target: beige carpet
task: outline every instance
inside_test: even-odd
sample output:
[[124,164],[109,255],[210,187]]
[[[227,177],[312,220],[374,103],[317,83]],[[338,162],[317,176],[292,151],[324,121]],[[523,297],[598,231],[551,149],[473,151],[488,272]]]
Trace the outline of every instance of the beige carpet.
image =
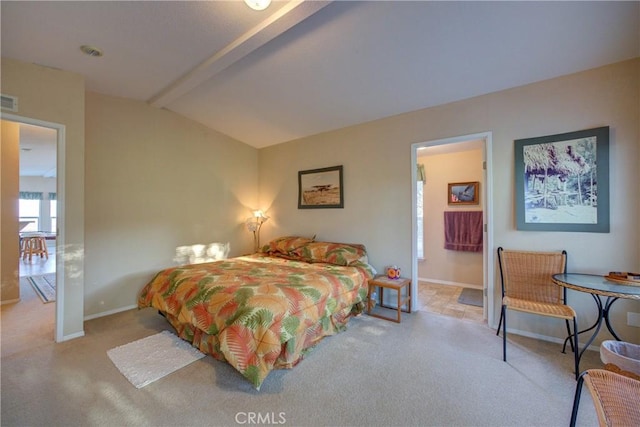
[[[259,392],[228,364],[205,357],[141,389],[135,389],[110,361],[106,353],[111,348],[169,329],[167,322],[152,309],[129,311],[85,322],[85,337],[59,344],[39,345],[36,350],[3,351],[2,366],[2,425],[135,426],[233,426],[245,421],[248,413],[282,417],[291,426],[563,426],[569,423],[575,385],[571,354],[561,354],[560,345],[511,335],[509,343],[509,363],[502,362],[501,338],[485,325],[424,312],[403,315],[401,324],[363,316],[352,320],[347,331],[324,340],[295,369],[271,372]],[[595,413],[587,392],[583,396],[578,425],[597,425]],[[587,352],[581,367],[600,366],[597,352]]]

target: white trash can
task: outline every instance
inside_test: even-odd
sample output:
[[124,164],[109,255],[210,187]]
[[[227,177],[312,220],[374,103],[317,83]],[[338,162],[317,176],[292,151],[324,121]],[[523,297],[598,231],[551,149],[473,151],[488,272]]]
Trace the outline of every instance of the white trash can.
[[628,371],[640,375],[640,345],[620,341],[610,340],[602,341],[600,348],[600,356],[603,363],[610,363],[615,365],[622,370]]

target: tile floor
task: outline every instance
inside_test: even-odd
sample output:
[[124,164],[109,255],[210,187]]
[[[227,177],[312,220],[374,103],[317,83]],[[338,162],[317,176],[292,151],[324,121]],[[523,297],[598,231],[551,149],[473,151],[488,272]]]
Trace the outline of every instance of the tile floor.
[[40,256],[34,256],[31,261],[20,259],[19,262],[19,277],[40,275],[55,272],[56,264],[56,252],[55,241],[47,241],[48,259]]
[[478,322],[484,322],[483,317],[483,308],[459,303],[457,301],[459,296],[464,287],[438,284],[422,281],[418,283],[418,295],[421,306],[421,310],[466,320]]

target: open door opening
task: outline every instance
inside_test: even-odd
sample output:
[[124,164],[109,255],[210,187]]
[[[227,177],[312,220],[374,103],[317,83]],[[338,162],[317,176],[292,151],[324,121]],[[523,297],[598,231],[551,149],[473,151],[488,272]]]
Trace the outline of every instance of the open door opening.
[[[493,322],[493,272],[489,266],[493,264],[491,251],[492,237],[489,232],[491,221],[491,192],[490,165],[491,133],[485,133],[412,144],[412,167],[415,175],[412,201],[413,223],[413,285],[414,305],[424,310],[471,320]],[[468,241],[457,240],[456,234],[461,222],[474,237]],[[456,227],[451,226],[457,220]]]
[[[2,119],[3,135],[6,127],[16,129],[17,138],[3,139],[3,151],[8,150],[14,153],[11,158],[11,167],[2,169],[3,194],[5,186],[10,187],[11,200],[3,200],[2,213],[3,222],[11,223],[15,241],[10,251],[3,246],[3,273],[10,270],[15,279],[12,283],[14,299],[3,298],[3,327],[10,331],[10,323],[15,319],[20,325],[15,329],[24,331],[16,339],[16,349],[36,340],[61,341],[62,332],[63,282],[64,261],[58,255],[60,251],[60,228],[64,221],[64,211],[60,205],[63,188],[58,179],[58,174],[64,166],[64,162],[60,161],[59,154],[64,147],[64,135],[63,126],[20,117]],[[25,331],[25,325],[32,325],[33,331]],[[3,336],[3,353],[8,344]]]

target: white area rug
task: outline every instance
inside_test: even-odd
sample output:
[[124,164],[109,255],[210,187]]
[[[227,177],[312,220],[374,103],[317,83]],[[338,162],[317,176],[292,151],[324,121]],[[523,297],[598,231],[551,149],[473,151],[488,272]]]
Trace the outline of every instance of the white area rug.
[[56,301],[56,277],[55,273],[38,276],[31,276],[25,277],[33,287],[38,296],[41,298],[44,303],[48,303]]
[[177,336],[169,331],[164,331],[157,334],[108,350],[107,355],[124,376],[137,388],[141,388],[193,362],[205,356],[205,355]]

